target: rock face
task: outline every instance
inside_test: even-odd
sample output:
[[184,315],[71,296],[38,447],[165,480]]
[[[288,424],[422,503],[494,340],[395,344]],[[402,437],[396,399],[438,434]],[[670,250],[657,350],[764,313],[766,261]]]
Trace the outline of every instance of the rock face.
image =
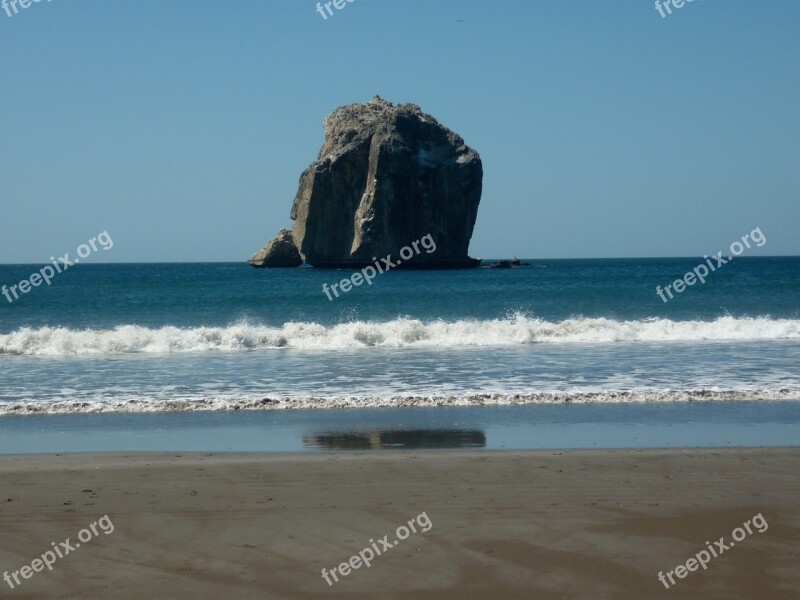
[[430,234],[435,242],[436,252],[421,252],[402,266],[414,268],[456,268],[476,266],[480,261],[468,257],[468,247],[472,235],[482,191],[482,164],[478,153],[466,145],[463,139],[412,104],[394,105],[376,96],[371,102],[338,107],[324,122],[325,140],[318,157],[302,174],[291,212],[294,244],[305,262],[317,267],[361,267],[389,254],[396,256],[400,249]]
[[293,240],[292,231],[285,229],[281,229],[276,236],[249,259],[248,263],[257,267],[297,267],[301,265],[303,261]]

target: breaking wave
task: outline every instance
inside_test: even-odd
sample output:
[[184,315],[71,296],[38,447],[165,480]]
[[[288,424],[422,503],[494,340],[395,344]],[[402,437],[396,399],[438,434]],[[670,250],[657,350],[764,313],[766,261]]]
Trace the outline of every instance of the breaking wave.
[[800,320],[722,316],[712,321],[678,321],[659,319],[619,321],[605,318],[573,318],[553,323],[521,314],[504,319],[486,320],[426,321],[404,318],[381,322],[355,321],[331,325],[308,322],[288,322],[278,328],[244,322],[224,327],[174,327],[151,328],[135,325],[124,325],[109,329],[93,329],[79,330],[59,327],[23,328],[0,336],[0,355],[49,356],[136,354],[170,354],[212,352],[236,352],[279,349],[332,350],[378,347],[395,348],[414,347],[504,346],[543,343],[682,342],[789,340],[800,339]]

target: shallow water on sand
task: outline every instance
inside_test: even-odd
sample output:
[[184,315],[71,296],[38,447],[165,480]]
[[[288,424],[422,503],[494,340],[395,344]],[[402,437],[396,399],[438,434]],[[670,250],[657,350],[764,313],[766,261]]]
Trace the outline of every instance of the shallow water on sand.
[[208,412],[141,414],[111,414],[16,417],[0,418],[0,454],[79,452],[177,451],[189,452],[285,452],[371,450],[382,451],[402,450],[620,448],[634,448],[800,446],[800,402],[750,402],[746,401],[617,405],[562,405],[540,406],[350,409],[345,411],[313,410],[253,412]]

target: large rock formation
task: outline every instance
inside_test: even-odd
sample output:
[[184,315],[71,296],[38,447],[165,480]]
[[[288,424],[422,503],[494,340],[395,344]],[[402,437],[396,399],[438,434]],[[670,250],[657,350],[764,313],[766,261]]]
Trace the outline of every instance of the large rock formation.
[[390,254],[396,257],[400,249],[430,234],[436,245],[436,252],[421,252],[403,263],[404,268],[455,268],[475,266],[481,262],[468,256],[468,247],[472,235],[482,191],[482,164],[478,153],[466,145],[463,139],[412,104],[394,105],[376,96],[371,102],[338,107],[324,122],[325,139],[317,159],[302,174],[291,212],[293,241],[304,261],[318,267],[361,267]]
[[252,256],[248,261],[249,264],[258,267],[297,267],[301,265],[303,261],[294,243],[291,230],[281,229],[274,239],[269,242]]

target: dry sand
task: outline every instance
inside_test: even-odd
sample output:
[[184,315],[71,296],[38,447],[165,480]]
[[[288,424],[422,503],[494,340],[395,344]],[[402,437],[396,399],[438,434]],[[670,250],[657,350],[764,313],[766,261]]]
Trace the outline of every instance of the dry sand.
[[[108,513],[116,529],[109,535],[102,534],[12,590],[0,580],[0,597],[94,599],[149,598],[225,599],[288,598],[418,598],[423,599],[598,598],[800,598],[800,449],[710,449],[706,450],[493,452],[367,452],[291,455],[121,454],[0,457],[0,571],[15,571],[69,536],[74,544],[78,531]],[[766,533],[754,533],[666,591],[657,578],[658,572],[673,569],[704,548],[706,540],[730,539],[732,530],[760,512],[770,525]],[[424,511],[434,527],[411,537],[329,587],[320,575],[388,533]]]

